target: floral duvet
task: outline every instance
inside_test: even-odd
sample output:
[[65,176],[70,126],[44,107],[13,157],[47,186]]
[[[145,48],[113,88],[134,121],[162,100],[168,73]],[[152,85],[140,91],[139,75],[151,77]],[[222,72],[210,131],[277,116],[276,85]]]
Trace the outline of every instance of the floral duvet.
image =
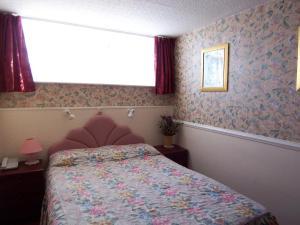
[[120,224],[124,225],[145,224],[163,225],[172,224],[198,224],[209,225],[226,224],[230,225],[251,224],[277,224],[275,218],[261,205],[217,182],[205,176],[185,168],[167,159],[151,146],[144,144],[135,144],[137,145],[107,146],[91,149],[81,149],[57,152],[50,157],[49,167],[47,177],[47,186],[44,204],[42,223],[47,224],[60,225],[91,224],[99,225]]

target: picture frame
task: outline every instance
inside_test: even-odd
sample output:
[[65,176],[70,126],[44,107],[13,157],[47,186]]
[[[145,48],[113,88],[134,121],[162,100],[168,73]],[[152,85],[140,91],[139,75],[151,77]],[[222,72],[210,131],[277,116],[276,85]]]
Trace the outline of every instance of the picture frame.
[[297,70],[296,85],[296,90],[299,91],[300,91],[300,27],[298,27],[298,55],[297,66]]
[[217,45],[216,46],[204,49],[201,52],[201,86],[200,90],[203,92],[223,92],[227,91],[228,87],[228,76],[229,54],[229,43]]

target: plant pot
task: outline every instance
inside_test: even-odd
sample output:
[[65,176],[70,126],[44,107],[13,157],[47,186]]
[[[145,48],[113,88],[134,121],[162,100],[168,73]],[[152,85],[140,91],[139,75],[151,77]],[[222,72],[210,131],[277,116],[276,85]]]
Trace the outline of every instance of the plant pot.
[[167,148],[171,148],[175,147],[171,144],[173,144],[173,136],[164,136],[164,140],[163,144],[164,142],[164,147]]

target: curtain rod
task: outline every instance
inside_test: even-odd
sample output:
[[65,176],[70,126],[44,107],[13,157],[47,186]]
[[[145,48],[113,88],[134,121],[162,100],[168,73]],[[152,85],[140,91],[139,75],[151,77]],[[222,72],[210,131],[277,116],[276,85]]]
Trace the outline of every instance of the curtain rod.
[[6,11],[4,11],[0,10],[0,13],[5,14],[10,14],[14,16],[19,16],[19,14],[14,12]]
[[105,28],[98,27],[85,25],[77,24],[69,22],[65,22],[52,20],[40,18],[36,18],[32,17],[20,16],[25,19],[41,21],[46,22],[61,24],[66,25],[81,27],[86,28],[99,30],[111,32],[126,34],[131,35],[146,37],[150,38],[154,38],[154,36],[141,34],[130,32],[122,31],[118,30],[114,30]]
[[[0,10],[0,13],[11,14],[14,16],[20,16],[25,19],[41,21],[46,22],[55,23],[59,24],[75,26],[80,27],[92,29],[101,30],[111,32],[126,34],[131,35],[146,37],[153,38],[156,36],[151,35],[147,35],[130,32],[122,31],[118,30],[114,30],[105,28],[98,27],[86,25],[77,24],[69,22],[58,21],[46,19],[33,17],[22,16],[15,12],[3,11]],[[167,36],[161,35],[157,35],[157,37],[162,38],[170,38]]]

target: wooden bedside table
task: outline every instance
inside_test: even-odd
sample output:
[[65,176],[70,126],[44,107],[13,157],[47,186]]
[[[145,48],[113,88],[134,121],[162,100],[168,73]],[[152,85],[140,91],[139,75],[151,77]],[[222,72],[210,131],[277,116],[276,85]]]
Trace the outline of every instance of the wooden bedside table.
[[17,169],[5,170],[0,170],[0,224],[36,224],[33,222],[39,222],[41,209],[45,186],[44,181],[44,173],[45,167],[42,161],[38,165],[26,166],[23,162],[19,162],[19,165]]
[[168,158],[179,164],[183,166],[188,167],[188,150],[185,149],[178,145],[174,145],[174,148],[166,148],[162,145],[156,145],[158,146],[154,146],[158,151]]

